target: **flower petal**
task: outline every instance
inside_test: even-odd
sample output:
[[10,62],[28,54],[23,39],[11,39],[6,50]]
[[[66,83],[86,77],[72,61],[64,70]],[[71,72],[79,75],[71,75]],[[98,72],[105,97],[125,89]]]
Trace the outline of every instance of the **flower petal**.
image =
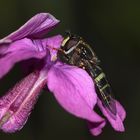
[[42,43],[43,41],[43,46],[47,46],[47,49],[49,49],[51,57],[51,61],[55,61],[57,58],[57,54],[58,50],[61,46],[63,38],[61,35],[55,35],[57,36],[50,37],[46,39],[43,40]]
[[49,32],[52,28],[58,24],[59,20],[58,21],[55,17],[48,13],[40,13],[38,14],[33,17],[22,26],[16,31],[12,33],[6,37],[1,40],[1,42],[3,42],[2,40],[8,40],[6,39],[14,41],[19,40],[26,37],[33,38],[40,38]]
[[117,101],[116,102],[115,100],[116,104],[117,113],[115,118],[110,115],[110,114],[102,104],[102,103],[98,98],[98,102],[97,103],[99,107],[104,115],[108,120],[111,124],[113,128],[117,131],[124,132],[122,131],[126,131],[125,130],[123,123],[124,120],[126,116],[126,112],[125,111],[121,104]]
[[32,73],[26,77],[21,81],[15,85],[13,89],[12,89],[4,96],[0,99],[0,129],[4,130],[3,131],[11,133],[21,129],[26,122],[30,113],[33,108],[33,107],[36,102],[40,92],[46,83],[46,79],[45,78],[44,73],[34,72]]
[[97,135],[101,134],[103,126],[104,127],[106,123],[106,120],[104,123],[100,123],[99,125],[99,123],[95,123],[87,122],[88,124],[89,129],[92,135],[93,134],[95,136],[99,136]]
[[48,87],[50,91],[52,91],[57,100],[63,108],[67,110],[70,113],[76,116],[98,124],[104,123],[104,119],[99,116],[93,109],[95,104],[96,104],[97,98],[95,91],[94,84],[91,78],[86,71],[82,70],[82,69],[57,62],[54,66],[52,66],[48,73]]
[[34,45],[30,39],[25,38],[25,39],[20,40],[13,43],[6,49],[2,49],[2,51],[0,51],[0,78],[4,76],[13,66],[16,63],[20,61],[28,59],[33,58],[41,59],[42,58],[46,55],[46,51],[42,51],[40,52],[36,50]]
[[0,40],[0,56],[1,58],[1,54],[5,52],[8,48],[8,47],[10,44],[11,42],[12,44],[11,40]]

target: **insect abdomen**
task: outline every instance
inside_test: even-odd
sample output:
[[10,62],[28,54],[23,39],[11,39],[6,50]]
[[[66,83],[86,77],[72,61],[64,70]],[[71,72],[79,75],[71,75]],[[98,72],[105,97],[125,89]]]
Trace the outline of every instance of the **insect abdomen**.
[[96,85],[97,85],[98,89],[100,92],[105,104],[108,105],[109,105],[110,97],[111,92],[110,94],[111,89],[110,91],[110,86],[107,81],[104,73],[102,71],[97,77],[96,76],[94,80]]
[[116,106],[114,100],[112,96],[112,91],[110,86],[103,71],[102,70],[98,65],[93,66],[93,65],[88,64],[87,70],[89,74],[90,74],[94,81],[98,91],[97,91],[100,97],[100,98],[105,106],[109,109],[109,111],[115,115],[116,115]]

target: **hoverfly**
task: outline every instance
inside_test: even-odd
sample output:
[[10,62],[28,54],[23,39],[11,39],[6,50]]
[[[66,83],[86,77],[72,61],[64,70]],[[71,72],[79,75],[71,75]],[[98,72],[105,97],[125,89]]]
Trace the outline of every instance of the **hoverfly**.
[[61,47],[58,51],[58,58],[63,62],[72,65],[77,66],[85,70],[86,70],[93,80],[96,86],[97,93],[102,102],[102,103],[107,109],[114,117],[116,114],[116,105],[113,96],[111,88],[101,67],[100,66],[100,61],[93,50],[90,45],[85,42],[82,37],[68,33],[68,35],[64,39],[62,43]]

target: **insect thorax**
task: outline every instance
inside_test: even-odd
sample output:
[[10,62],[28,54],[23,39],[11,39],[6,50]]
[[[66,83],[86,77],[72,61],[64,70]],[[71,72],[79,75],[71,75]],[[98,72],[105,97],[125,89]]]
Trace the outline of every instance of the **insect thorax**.
[[98,62],[98,60],[93,50],[92,49],[81,37],[77,36],[73,35],[75,36],[69,36],[64,39],[62,45],[61,50],[62,48],[63,52],[60,51],[58,54],[60,59],[64,62],[69,64],[78,66],[79,67],[83,67],[81,66],[85,67],[86,65],[86,61],[88,61],[94,64],[97,64]]

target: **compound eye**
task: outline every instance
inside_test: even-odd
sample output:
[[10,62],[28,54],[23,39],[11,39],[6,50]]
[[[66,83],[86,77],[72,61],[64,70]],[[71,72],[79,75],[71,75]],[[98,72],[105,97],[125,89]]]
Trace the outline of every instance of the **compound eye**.
[[64,46],[64,50],[67,51],[71,48],[75,46],[75,44],[76,46],[79,40],[75,39],[77,38],[71,38],[73,39],[69,39]]

